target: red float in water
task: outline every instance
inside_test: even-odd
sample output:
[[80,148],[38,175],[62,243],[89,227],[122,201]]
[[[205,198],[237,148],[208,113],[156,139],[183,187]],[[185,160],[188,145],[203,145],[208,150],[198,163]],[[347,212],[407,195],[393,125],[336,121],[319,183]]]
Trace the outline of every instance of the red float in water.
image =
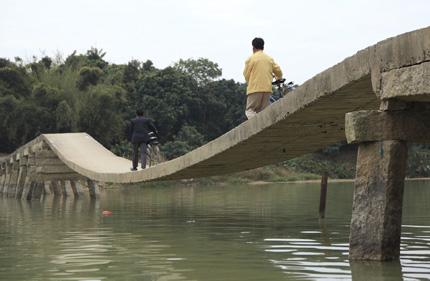
[[105,216],[111,216],[112,214],[112,212],[107,210],[103,210],[105,211],[102,211],[102,215]]

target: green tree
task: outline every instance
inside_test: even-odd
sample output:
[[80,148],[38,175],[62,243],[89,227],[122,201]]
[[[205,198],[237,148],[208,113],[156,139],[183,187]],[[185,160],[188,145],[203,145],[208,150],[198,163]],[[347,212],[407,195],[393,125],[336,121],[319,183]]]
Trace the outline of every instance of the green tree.
[[171,67],[168,67],[149,76],[145,76],[138,82],[138,90],[136,94],[136,105],[144,110],[146,115],[154,119],[157,123],[160,133],[161,141],[166,141],[173,140],[173,136],[177,134],[183,125],[192,123],[192,116],[201,115],[201,109],[195,106],[199,101],[197,84],[189,75],[182,73]]
[[196,80],[199,86],[201,86],[218,78],[222,75],[222,69],[218,65],[218,64],[211,61],[205,58],[200,58],[196,60],[194,59],[190,59],[184,60],[180,59],[177,63],[174,64],[174,68],[185,73],[189,74],[192,78]]
[[123,134],[124,130],[123,125],[124,121],[121,109],[124,104],[124,99],[125,93],[123,88],[117,86],[99,85],[89,89],[87,94],[83,96],[81,101],[79,119],[79,129],[88,133],[94,137],[103,144],[108,147],[117,142],[122,138],[124,138]]
[[58,105],[55,111],[56,127],[57,132],[73,132],[76,125],[75,114],[72,109],[69,105],[65,100],[62,100]]
[[25,69],[21,68],[9,63],[5,60],[2,61],[4,62],[0,62],[0,96],[12,95],[18,98],[21,97],[28,97],[31,92],[31,82],[30,78],[25,71]]
[[91,85],[96,85],[97,83],[100,79],[103,73],[103,71],[98,67],[91,67],[85,66],[80,69],[79,74],[79,78],[77,82],[77,87],[81,90],[85,90]]

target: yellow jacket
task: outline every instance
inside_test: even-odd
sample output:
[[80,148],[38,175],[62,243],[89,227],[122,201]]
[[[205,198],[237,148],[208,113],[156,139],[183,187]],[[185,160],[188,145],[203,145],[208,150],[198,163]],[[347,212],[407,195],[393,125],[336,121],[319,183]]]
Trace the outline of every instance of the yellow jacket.
[[247,83],[247,94],[250,94],[260,92],[272,92],[272,85],[271,83],[274,76],[276,80],[282,78],[282,72],[280,68],[274,61],[270,56],[266,55],[263,51],[259,50],[252,55],[246,60],[245,64],[245,68],[243,74]]

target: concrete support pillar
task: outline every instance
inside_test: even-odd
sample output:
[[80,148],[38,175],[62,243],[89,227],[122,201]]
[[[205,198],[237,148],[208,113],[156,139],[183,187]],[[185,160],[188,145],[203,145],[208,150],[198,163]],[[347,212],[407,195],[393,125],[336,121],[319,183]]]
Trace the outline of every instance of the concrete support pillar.
[[32,197],[33,195],[35,182],[33,181],[32,180],[29,184],[28,192],[26,194],[25,199],[28,200],[32,200]]
[[51,187],[51,181],[45,181],[44,184],[44,196],[47,196],[52,194]]
[[79,198],[82,197],[82,192],[83,194],[82,188],[79,182],[80,181],[72,180],[70,182],[73,193],[75,198]]
[[61,182],[60,180],[61,187],[61,191],[64,198],[66,198],[72,195],[72,189],[70,183],[70,181],[62,180]]
[[61,188],[61,186],[60,186],[58,181],[56,180],[52,180],[51,183],[51,188],[52,192],[54,195],[54,197],[58,197],[62,195]]
[[382,261],[399,259],[400,249],[401,222],[404,182],[407,163],[407,142],[421,143],[430,141],[430,112],[415,104],[407,104],[397,101],[386,101],[381,104],[381,111],[360,111],[348,113],[346,117],[345,131],[348,143],[359,143],[357,162],[357,167],[354,191],[350,238],[350,246],[349,259],[354,260],[375,260]]
[[23,190],[21,197],[21,199],[30,200],[31,200],[31,193],[32,189],[31,188],[31,184],[32,180],[31,179],[31,175],[29,174],[27,174],[26,178],[25,178]]
[[96,182],[92,180],[88,179],[87,178],[87,183],[89,191],[89,194],[91,199],[95,199],[99,198],[100,194],[100,189]]
[[44,182],[40,181],[35,181],[31,183],[31,188],[30,195],[31,193],[31,198],[27,200],[40,200],[43,194],[44,190]]
[[6,172],[5,163],[0,163],[0,176],[1,174],[0,179],[0,196],[2,196],[3,192],[3,187],[5,180],[6,176]]
[[27,173],[24,182],[23,190],[22,193],[21,198],[27,200],[31,200],[32,194],[32,185],[31,185],[34,180],[36,176],[36,174],[35,169],[36,171],[35,163],[34,154],[29,154],[27,160]]
[[27,156],[23,156],[21,159],[20,163],[20,167],[17,184],[15,196],[16,199],[21,199],[24,188],[25,180],[27,176],[27,172],[28,168],[27,167],[28,162],[28,158]]
[[3,196],[3,187],[5,183],[7,173],[6,172],[6,163],[2,162],[4,163],[1,163],[1,172],[0,189],[0,196]]
[[18,179],[19,171],[19,161],[14,160],[14,161],[11,166],[11,174],[7,190],[7,197],[15,197],[16,192],[16,188]]
[[357,171],[355,183],[351,224],[350,245],[349,257],[353,260],[394,260],[399,258],[400,246],[401,222],[403,193],[405,173],[407,162],[407,145],[405,141],[380,141],[378,142],[363,143],[359,145],[357,164]]

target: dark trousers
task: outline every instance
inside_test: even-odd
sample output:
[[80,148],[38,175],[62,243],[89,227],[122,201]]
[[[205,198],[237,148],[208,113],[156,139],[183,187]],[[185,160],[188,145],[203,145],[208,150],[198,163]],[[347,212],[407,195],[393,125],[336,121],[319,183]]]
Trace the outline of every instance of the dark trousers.
[[146,158],[147,144],[144,142],[140,142],[142,143],[133,143],[132,160],[133,164],[133,168],[137,168],[138,164],[138,160],[139,150],[140,148],[141,160],[141,165],[142,169],[146,168]]

